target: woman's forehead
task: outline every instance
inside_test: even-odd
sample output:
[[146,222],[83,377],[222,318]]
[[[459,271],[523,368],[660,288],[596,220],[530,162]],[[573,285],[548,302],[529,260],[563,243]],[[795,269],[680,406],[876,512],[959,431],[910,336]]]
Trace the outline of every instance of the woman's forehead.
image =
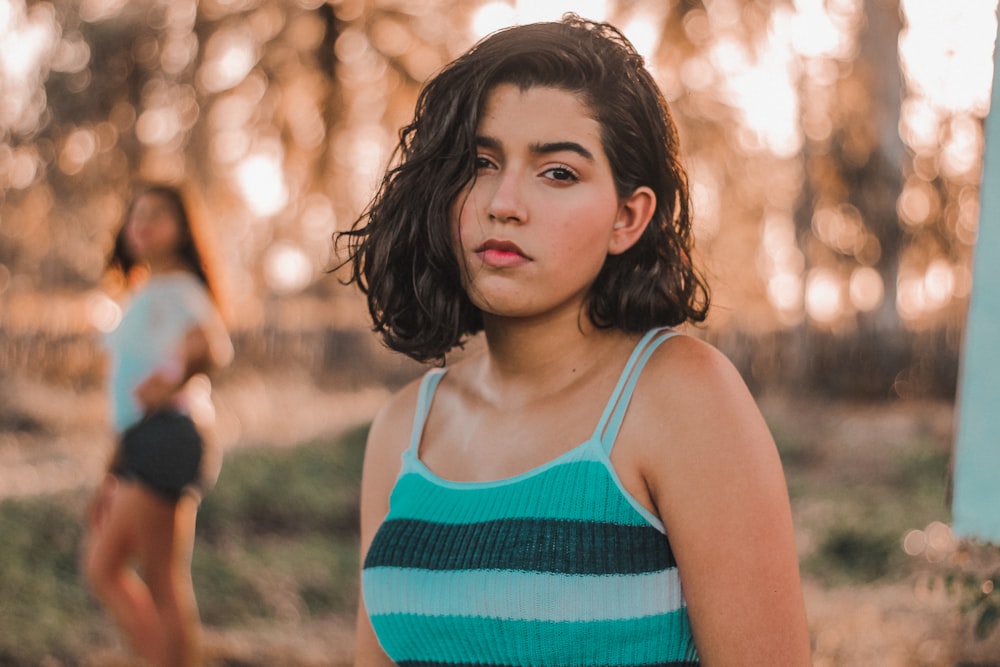
[[545,86],[533,86],[525,88],[514,84],[499,84],[490,90],[485,99],[482,112],[478,120],[477,135],[514,138],[529,138],[533,141],[558,141],[566,138],[585,139],[600,146],[601,128],[591,108],[579,93],[561,88]]

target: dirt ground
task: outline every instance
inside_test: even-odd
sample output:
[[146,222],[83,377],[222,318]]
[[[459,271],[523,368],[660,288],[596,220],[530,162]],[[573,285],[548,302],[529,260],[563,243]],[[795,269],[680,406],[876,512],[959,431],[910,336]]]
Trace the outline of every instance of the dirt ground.
[[[1000,664],[1000,631],[986,641],[976,640],[955,596],[948,591],[931,568],[928,573],[893,581],[829,586],[806,575],[804,589],[816,667],[947,667]],[[110,445],[104,432],[104,404],[100,396],[25,384],[18,386],[19,403],[32,406],[31,419],[20,432],[0,431],[0,497],[28,496],[90,486],[99,478]],[[247,378],[219,389],[215,396],[218,442],[227,450],[253,444],[285,446],[328,435],[370,420],[387,393],[379,389],[350,394],[319,390],[294,375],[282,378]],[[954,409],[947,403],[860,405],[840,405],[772,397],[760,401],[765,414],[789,428],[812,429],[811,446],[821,446],[823,465],[842,474],[863,473],[916,437],[932,439],[938,447],[950,448]],[[278,665],[310,667],[349,664],[353,651],[353,617],[235,631],[206,628],[205,645],[209,666]],[[122,651],[110,650],[89,657],[88,667],[123,667],[132,664]],[[802,550],[808,552],[810,511],[795,512]]]

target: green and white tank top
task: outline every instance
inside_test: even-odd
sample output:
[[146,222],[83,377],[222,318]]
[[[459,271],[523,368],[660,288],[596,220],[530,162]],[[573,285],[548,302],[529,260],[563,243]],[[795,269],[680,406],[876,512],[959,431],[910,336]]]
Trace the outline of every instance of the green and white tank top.
[[609,457],[640,372],[655,348],[675,332],[659,329],[648,332],[634,349],[591,438],[546,464],[511,478],[488,482],[455,482],[440,478],[422,464],[417,451],[435,390],[445,371],[439,368],[426,374],[420,389],[410,447],[404,452],[401,473],[391,493],[389,513],[373,539],[362,572],[363,597],[375,634],[388,656],[401,666],[505,666],[567,667],[699,665],[677,567],[662,522],[624,490]]

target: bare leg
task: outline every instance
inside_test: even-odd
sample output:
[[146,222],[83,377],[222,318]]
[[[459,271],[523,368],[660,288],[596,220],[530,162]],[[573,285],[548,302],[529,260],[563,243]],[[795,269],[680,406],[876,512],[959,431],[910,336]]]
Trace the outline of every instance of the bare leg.
[[102,489],[101,510],[92,516],[91,529],[84,559],[85,576],[93,591],[122,629],[135,651],[154,665],[164,650],[164,637],[156,607],[148,588],[132,567],[131,562],[138,548],[136,527],[147,521],[142,506],[146,493],[137,484],[122,482],[112,489]]
[[[184,496],[174,505],[161,507],[162,513],[156,511],[157,519],[141,527],[138,538],[140,559],[144,576],[157,611],[165,645],[160,664],[171,667],[189,667],[199,663],[201,628],[190,571],[194,540],[197,502],[194,498]],[[163,523],[170,523],[170,529],[159,528]]]

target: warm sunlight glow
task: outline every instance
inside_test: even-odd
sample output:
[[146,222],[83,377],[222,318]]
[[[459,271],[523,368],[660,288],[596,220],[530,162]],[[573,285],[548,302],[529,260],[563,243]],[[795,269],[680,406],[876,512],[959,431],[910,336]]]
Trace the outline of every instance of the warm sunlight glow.
[[713,171],[713,165],[709,164],[702,160],[692,159],[688,165],[688,170],[692,203],[694,232],[697,239],[702,243],[712,239],[718,234],[720,225],[719,186],[718,180]]
[[813,232],[819,240],[829,247],[843,254],[857,255],[865,245],[865,228],[859,210],[850,204],[842,204],[838,206],[829,206],[818,208],[815,212],[811,224]]
[[205,61],[199,72],[199,83],[207,92],[218,92],[232,88],[245,79],[258,60],[257,46],[252,35],[248,29],[241,27],[220,29],[209,38],[205,46]]
[[830,323],[834,321],[841,315],[843,308],[843,287],[839,276],[831,270],[823,268],[816,268],[809,272],[806,283],[805,302],[806,310],[811,318],[822,323]]
[[964,113],[952,119],[948,127],[947,137],[943,143],[941,159],[941,170],[943,174],[952,179],[957,179],[967,175],[971,175],[978,180],[984,141],[982,125],[978,120]]
[[609,11],[607,0],[547,0],[543,3],[536,0],[515,0],[514,4],[500,1],[488,2],[476,9],[472,16],[471,27],[473,38],[477,40],[504,27],[542,21],[558,21],[565,12],[574,12],[585,18],[599,21],[607,19]]
[[34,146],[23,146],[12,150],[8,147],[0,146],[0,189],[7,187],[14,189],[24,189],[33,183],[39,172],[40,163],[37,151]]
[[87,297],[86,306],[87,317],[92,326],[103,333],[107,333],[116,329],[122,319],[122,312],[120,307],[115,301],[105,294],[100,292],[94,292]]
[[149,109],[141,113],[136,122],[135,129],[136,136],[143,144],[161,146],[170,143],[182,130],[180,117],[175,107],[164,106]]
[[768,280],[767,287],[768,298],[772,305],[783,315],[797,315],[803,306],[803,290],[802,281],[799,275],[789,272],[778,272]]
[[653,59],[660,41],[662,32],[662,19],[654,14],[638,14],[622,27],[622,31],[636,49],[644,57],[647,67],[651,70],[655,70]]
[[[765,35],[755,44],[747,45],[740,33],[730,29],[730,24],[739,23],[713,7],[706,35],[716,35],[708,51],[712,67],[727,92],[726,101],[741,111],[745,131],[738,135],[742,147],[749,152],[766,150],[781,158],[793,157],[802,147],[803,133],[799,95],[800,80],[805,74],[810,61],[803,63],[801,59],[849,59],[857,48],[854,37],[861,9],[858,1],[825,2],[821,0],[795,0],[792,7],[779,6],[773,12]],[[697,88],[710,82],[709,74],[689,70],[686,62],[685,83]],[[814,135],[822,135],[823,129],[814,123],[810,128]]]
[[55,10],[50,3],[37,3],[27,10],[23,0],[4,0],[0,5],[0,138],[8,128],[14,132],[28,134],[36,129],[45,106],[45,94],[40,85],[47,67],[47,60],[60,32]]
[[515,6],[518,17],[518,23],[522,24],[543,21],[558,21],[565,12],[574,12],[583,17],[597,21],[605,20],[608,16],[609,9],[607,0],[547,0],[543,2],[536,0],[516,0]]
[[939,258],[931,262],[923,278],[925,295],[930,308],[937,309],[947,305],[953,297],[955,286],[955,276],[952,266],[944,259]]
[[930,2],[926,0],[902,0],[901,6],[906,25],[899,38],[899,52],[902,65],[910,88],[936,106],[951,112],[967,111],[982,118],[988,109],[993,67],[992,54],[997,31],[996,0],[963,0],[959,2]]
[[790,18],[791,42],[796,52],[807,58],[832,57],[844,58],[849,54],[851,45],[849,37],[850,20],[852,12],[837,12],[835,6],[832,10],[824,0],[794,0],[795,11]]
[[884,298],[884,284],[878,271],[870,267],[859,267],[852,273],[849,283],[849,297],[852,304],[858,311],[866,312],[874,310],[880,306]]
[[799,110],[794,70],[791,63],[787,37],[787,26],[778,23],[764,41],[756,46],[756,53],[749,52],[744,44],[734,36],[719,39],[710,50],[711,63],[727,92],[729,103],[740,110],[749,134],[740,134],[742,146],[749,151],[768,150],[780,157],[791,157],[801,148],[802,136],[798,120]]
[[507,2],[489,2],[479,7],[474,13],[471,24],[474,37],[477,40],[502,28],[516,24],[517,20],[517,14],[515,8]]
[[355,132],[348,136],[342,136],[338,143],[336,152],[337,160],[349,168],[350,180],[349,186],[351,195],[356,205],[361,206],[371,195],[372,190],[377,183],[388,157],[388,137],[382,126],[373,124],[356,126]]
[[935,195],[933,188],[930,184],[919,178],[911,177],[904,187],[897,201],[897,211],[902,221],[909,226],[918,227],[928,222],[933,211],[933,203]]
[[801,318],[804,301],[804,290],[802,276],[805,264],[805,260],[797,245],[794,223],[789,215],[771,214],[764,219],[760,250],[757,261],[760,273],[767,279],[767,294],[769,302],[776,310],[780,321],[786,325],[796,324]]
[[54,51],[50,66],[53,71],[71,73],[79,72],[85,69],[90,61],[91,51],[89,46],[80,33],[63,37],[59,42]]
[[79,11],[81,19],[88,22],[94,23],[105,20],[120,13],[123,8],[128,4],[129,0],[82,0]]
[[277,293],[287,294],[300,291],[310,283],[313,277],[314,268],[309,258],[300,247],[285,242],[279,242],[271,245],[266,254],[264,262],[265,278],[269,287]]
[[77,173],[83,168],[84,164],[92,158],[97,148],[97,143],[95,135],[91,130],[82,128],[74,131],[67,137],[60,154],[58,163],[61,170],[68,175],[73,175]]
[[241,161],[236,169],[236,179],[244,199],[252,211],[259,216],[268,217],[280,211],[288,202],[288,193],[280,159],[268,154],[256,153]]
[[966,268],[957,268],[941,257],[931,261],[923,271],[916,270],[911,266],[901,269],[897,284],[897,310],[904,319],[912,321],[932,314],[948,306],[956,296],[962,294],[967,295],[969,279]]

